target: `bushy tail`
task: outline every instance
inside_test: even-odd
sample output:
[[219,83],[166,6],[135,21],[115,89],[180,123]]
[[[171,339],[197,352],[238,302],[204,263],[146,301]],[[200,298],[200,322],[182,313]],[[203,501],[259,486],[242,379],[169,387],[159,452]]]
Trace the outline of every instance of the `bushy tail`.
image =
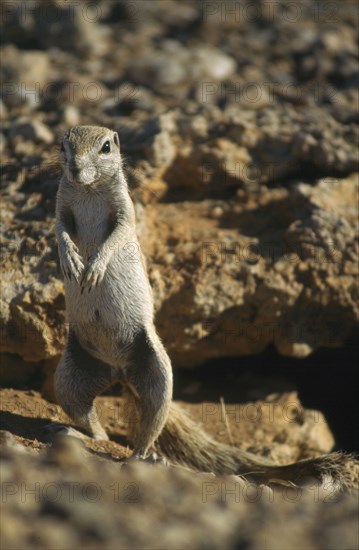
[[335,490],[359,488],[359,463],[354,456],[341,453],[331,453],[315,458],[305,459],[289,465],[279,466],[267,459],[225,444],[217,442],[196,423],[176,404],[172,403],[168,420],[157,442],[159,452],[173,462],[184,465],[196,470],[206,472],[212,472],[218,475],[231,474],[241,475],[253,482],[266,484],[280,481],[292,483],[299,486],[314,478],[324,484],[332,483]]

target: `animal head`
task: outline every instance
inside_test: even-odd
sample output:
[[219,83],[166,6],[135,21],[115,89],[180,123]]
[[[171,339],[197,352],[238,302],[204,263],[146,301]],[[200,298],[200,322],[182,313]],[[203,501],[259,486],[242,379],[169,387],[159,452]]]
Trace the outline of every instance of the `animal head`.
[[61,157],[67,179],[70,183],[86,186],[94,185],[99,182],[105,182],[110,180],[121,167],[121,159],[119,137],[117,133],[105,127],[87,126],[77,126],[72,128],[68,133],[64,135],[61,144]]

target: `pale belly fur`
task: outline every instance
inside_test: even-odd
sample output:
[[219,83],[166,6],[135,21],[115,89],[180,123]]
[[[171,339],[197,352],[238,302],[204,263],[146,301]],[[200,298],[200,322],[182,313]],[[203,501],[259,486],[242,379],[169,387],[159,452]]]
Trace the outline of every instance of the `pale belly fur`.
[[[131,253],[139,246],[137,239],[120,249],[115,248],[108,264],[104,278],[98,286],[93,288],[89,292],[87,287],[81,294],[81,288],[75,280],[65,280],[65,291],[68,327],[75,332],[82,346],[93,355],[114,366],[125,359],[131,346],[135,332],[141,328],[151,325],[153,320],[153,309],[152,294],[146,273],[140,259],[140,255]],[[87,209],[84,224],[78,221],[81,217],[76,216],[76,207],[74,210],[76,222],[76,243],[86,266],[88,258],[106,238],[108,227],[104,213],[105,206],[100,202],[92,212]]]

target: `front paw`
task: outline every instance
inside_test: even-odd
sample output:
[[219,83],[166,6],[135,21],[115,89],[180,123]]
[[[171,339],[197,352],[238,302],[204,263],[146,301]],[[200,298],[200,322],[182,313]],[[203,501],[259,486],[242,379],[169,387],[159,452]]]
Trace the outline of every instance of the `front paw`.
[[105,275],[106,271],[107,264],[105,260],[99,255],[90,258],[87,266],[83,273],[80,284],[81,286],[81,294],[84,290],[86,286],[89,292],[94,287],[99,285],[102,281]]
[[71,280],[72,276],[78,284],[84,269],[84,265],[81,257],[78,253],[78,247],[73,243],[66,246],[60,253],[60,263],[61,269],[64,275],[67,279]]

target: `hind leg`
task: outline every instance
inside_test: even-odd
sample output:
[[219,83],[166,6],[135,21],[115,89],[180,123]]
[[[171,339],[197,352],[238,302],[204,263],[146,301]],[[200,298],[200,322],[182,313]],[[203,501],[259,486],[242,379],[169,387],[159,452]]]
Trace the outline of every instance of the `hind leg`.
[[[77,425],[84,429],[95,439],[109,439],[99,420],[94,403],[94,398],[109,387],[112,381],[111,367],[96,359],[83,349],[73,332],[70,332],[66,349],[55,372],[55,392],[59,403],[70,418],[74,420]],[[51,431],[58,431],[79,437],[84,436],[72,428],[65,429],[61,427]]]
[[129,365],[125,368],[129,392],[125,393],[126,401],[126,413],[129,429],[129,437],[134,446],[133,456],[139,458],[145,458],[148,451],[152,446],[161,432],[166,422],[172,397],[172,371],[170,361],[155,331],[143,329],[135,339]]

